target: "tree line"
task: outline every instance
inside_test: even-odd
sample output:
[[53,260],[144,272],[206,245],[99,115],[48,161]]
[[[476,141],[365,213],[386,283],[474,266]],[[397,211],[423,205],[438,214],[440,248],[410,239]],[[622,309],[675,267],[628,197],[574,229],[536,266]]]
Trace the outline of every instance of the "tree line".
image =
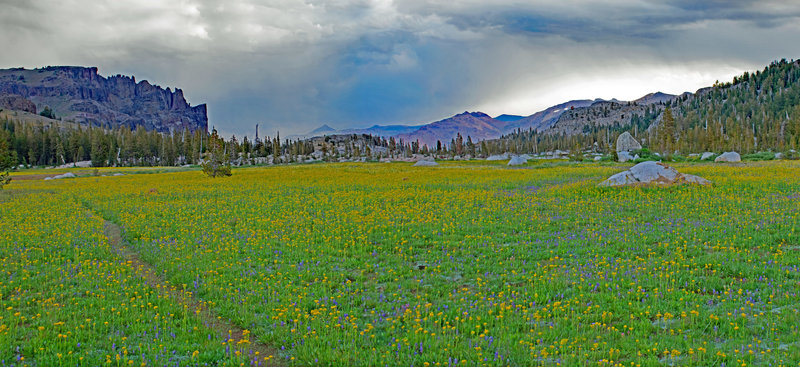
[[[210,133],[202,130],[188,131],[175,131],[168,134],[151,131],[139,126],[133,130],[125,126],[109,129],[56,121],[35,123],[15,121],[10,117],[0,119],[0,138],[5,143],[4,148],[11,157],[13,166],[55,166],[90,160],[93,167],[115,166],[172,166],[190,164],[200,164],[204,156],[209,150],[209,142],[214,130]],[[244,156],[255,158],[292,154],[296,155],[309,154],[313,148],[306,142],[289,140],[281,142],[279,136],[251,141],[246,137],[240,141],[234,136],[222,142],[222,148],[229,161],[234,161]]]

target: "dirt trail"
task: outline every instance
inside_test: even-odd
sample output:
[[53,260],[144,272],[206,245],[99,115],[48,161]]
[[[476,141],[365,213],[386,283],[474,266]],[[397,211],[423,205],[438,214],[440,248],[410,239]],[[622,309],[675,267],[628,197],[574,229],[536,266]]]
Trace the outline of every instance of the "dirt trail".
[[261,366],[280,366],[284,365],[278,355],[278,350],[258,341],[256,336],[235,324],[219,317],[205,304],[194,297],[191,292],[183,291],[160,276],[151,265],[143,261],[138,254],[129,247],[127,242],[122,238],[120,227],[112,222],[105,220],[104,234],[108,237],[113,248],[131,265],[135,272],[145,278],[148,285],[165,296],[178,301],[188,306],[190,310],[197,311],[197,315],[224,340],[234,340],[230,343],[237,343],[243,340],[249,340],[248,346],[240,349],[252,351],[250,360],[257,360]]

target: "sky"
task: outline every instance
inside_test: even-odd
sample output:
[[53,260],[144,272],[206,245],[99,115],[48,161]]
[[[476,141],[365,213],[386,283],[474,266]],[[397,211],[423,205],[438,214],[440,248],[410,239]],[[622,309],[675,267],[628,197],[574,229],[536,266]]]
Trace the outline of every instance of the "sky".
[[165,87],[181,88],[191,105],[208,104],[209,122],[225,135],[253,135],[256,122],[262,135],[305,133],[325,123],[335,128],[367,127],[376,124],[423,124],[466,111],[481,111],[491,115],[508,114],[528,115],[571,99],[617,98],[626,101],[657,91],[675,94],[698,89],[748,71],[760,69],[775,60],[800,58],[800,2],[792,0],[615,0],[607,1],[571,0],[516,1],[512,0],[225,0],[0,0],[0,68],[58,65],[97,66],[101,75],[126,74]]

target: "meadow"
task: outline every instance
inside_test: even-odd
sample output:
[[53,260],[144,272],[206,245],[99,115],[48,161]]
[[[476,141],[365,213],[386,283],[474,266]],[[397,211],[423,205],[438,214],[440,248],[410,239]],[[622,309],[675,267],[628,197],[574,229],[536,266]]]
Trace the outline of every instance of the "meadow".
[[[55,180],[18,180],[0,193],[0,366],[195,365],[508,366],[791,366],[800,364],[800,161],[771,161],[740,164],[675,164],[681,172],[699,175],[714,182],[713,186],[598,188],[599,181],[629,166],[618,164],[531,163],[517,170],[492,162],[449,162],[437,167],[412,167],[410,163],[318,164],[237,169],[231,178],[211,179],[196,170]],[[111,243],[107,230],[110,223],[120,227],[126,246],[172,288],[166,292]],[[221,334],[195,306],[198,301],[216,317],[246,330],[243,337]],[[269,346],[275,353],[257,353],[254,344]]]

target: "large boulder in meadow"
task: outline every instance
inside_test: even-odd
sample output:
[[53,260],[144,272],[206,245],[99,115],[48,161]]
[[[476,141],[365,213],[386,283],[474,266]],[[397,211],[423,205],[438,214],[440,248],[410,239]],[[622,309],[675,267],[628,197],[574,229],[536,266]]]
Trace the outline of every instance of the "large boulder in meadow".
[[637,150],[641,150],[642,148],[641,144],[628,132],[623,132],[618,138],[616,142],[616,151],[619,152],[625,151],[629,152]]
[[436,166],[440,165],[436,162],[431,160],[419,160],[413,165],[416,167],[427,167]]
[[715,162],[740,162],[741,160],[741,156],[736,152],[726,152],[718,156],[715,160]]
[[509,160],[508,165],[509,166],[516,166],[523,165],[527,163],[527,159],[523,158],[525,157],[518,156],[514,156]]
[[641,185],[658,185],[665,186],[688,183],[703,185],[709,185],[711,182],[701,177],[687,174],[683,174],[671,167],[659,162],[650,161],[640,163],[628,170],[614,175],[599,184],[599,186],[606,187]]

